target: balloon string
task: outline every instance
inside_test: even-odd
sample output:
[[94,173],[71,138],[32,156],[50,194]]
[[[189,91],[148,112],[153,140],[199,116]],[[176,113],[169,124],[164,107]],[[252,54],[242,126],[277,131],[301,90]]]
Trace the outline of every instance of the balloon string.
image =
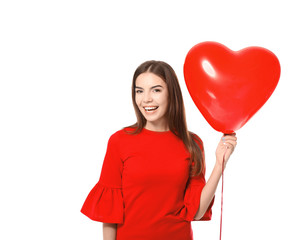
[[225,153],[223,157],[222,168],[222,181],[221,196],[221,209],[220,224],[220,237],[219,239],[221,240],[222,232],[222,223],[223,207],[223,194],[224,178],[224,171],[225,157]]

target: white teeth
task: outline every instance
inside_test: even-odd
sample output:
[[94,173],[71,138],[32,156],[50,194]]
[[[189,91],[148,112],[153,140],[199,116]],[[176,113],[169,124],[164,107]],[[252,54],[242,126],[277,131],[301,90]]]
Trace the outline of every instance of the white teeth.
[[146,111],[150,111],[155,110],[159,107],[144,107]]

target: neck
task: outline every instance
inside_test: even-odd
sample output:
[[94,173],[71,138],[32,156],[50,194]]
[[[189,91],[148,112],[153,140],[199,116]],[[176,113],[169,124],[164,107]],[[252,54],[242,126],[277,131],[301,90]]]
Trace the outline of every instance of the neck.
[[156,131],[160,132],[169,131],[169,127],[168,124],[155,124],[148,122],[147,122],[145,126],[145,128],[152,131]]

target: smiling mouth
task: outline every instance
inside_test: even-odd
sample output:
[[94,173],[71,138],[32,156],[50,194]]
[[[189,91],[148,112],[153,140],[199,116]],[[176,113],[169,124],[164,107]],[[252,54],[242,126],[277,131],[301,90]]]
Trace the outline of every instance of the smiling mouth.
[[147,112],[156,110],[158,107],[159,106],[155,107],[144,107],[145,111],[147,111]]

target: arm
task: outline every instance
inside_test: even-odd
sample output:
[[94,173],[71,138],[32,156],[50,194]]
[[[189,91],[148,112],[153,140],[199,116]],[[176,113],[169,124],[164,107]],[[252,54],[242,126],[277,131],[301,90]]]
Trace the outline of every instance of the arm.
[[236,145],[237,144],[235,134],[233,134],[229,135],[223,136],[218,145],[216,152],[216,163],[210,177],[209,178],[201,193],[200,202],[199,208],[194,218],[194,219],[198,220],[202,218],[202,217],[205,213],[214,196],[220,179],[222,175],[222,171],[223,157],[224,159],[224,169],[226,165],[226,164]]
[[117,224],[109,223],[103,223],[103,240],[116,240],[116,236]]

